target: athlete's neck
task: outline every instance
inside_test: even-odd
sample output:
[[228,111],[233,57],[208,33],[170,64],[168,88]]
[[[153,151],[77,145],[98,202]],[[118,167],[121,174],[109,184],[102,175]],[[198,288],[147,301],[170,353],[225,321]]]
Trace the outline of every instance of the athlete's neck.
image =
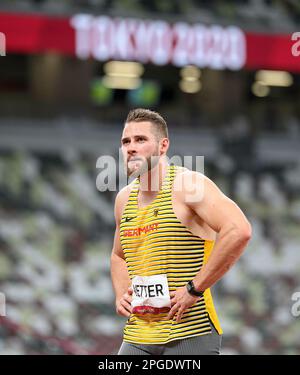
[[151,170],[144,174],[140,176],[140,193],[141,193],[145,196],[149,196],[154,195],[160,190],[167,171],[168,166],[169,166],[166,160],[162,159],[160,159],[157,165],[151,169]]

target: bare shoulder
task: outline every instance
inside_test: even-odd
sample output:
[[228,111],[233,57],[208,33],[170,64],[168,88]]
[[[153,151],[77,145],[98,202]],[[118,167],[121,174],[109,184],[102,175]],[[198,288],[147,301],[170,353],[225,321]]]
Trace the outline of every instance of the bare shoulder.
[[115,199],[115,214],[116,220],[120,220],[126,204],[128,200],[130,194],[134,185],[135,181],[132,181],[132,182],[121,189],[118,193]]
[[197,171],[194,171],[184,167],[178,167],[175,179],[176,182],[176,180],[181,181],[179,180],[186,181],[184,180],[189,181],[193,178],[199,180],[205,178],[204,174],[201,173]]
[[202,201],[207,197],[212,196],[216,194],[222,194],[214,182],[202,173],[196,171],[190,170],[186,168],[180,167],[175,177],[173,189],[175,193],[177,198],[188,204],[198,203]]
[[199,193],[199,190],[203,190],[203,186],[205,182],[206,178],[202,173],[191,170],[188,169],[183,167],[179,167],[174,180],[174,184],[173,188],[176,193],[181,194],[192,193],[192,192],[197,190]]

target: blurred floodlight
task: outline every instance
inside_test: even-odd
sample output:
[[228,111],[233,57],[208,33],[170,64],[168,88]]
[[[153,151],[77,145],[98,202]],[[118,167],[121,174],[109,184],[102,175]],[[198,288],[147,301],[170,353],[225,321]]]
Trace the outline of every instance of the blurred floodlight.
[[201,90],[201,88],[202,86],[200,81],[198,80],[190,80],[182,79],[179,84],[181,90],[186,93],[196,93]]
[[283,71],[263,70],[260,70],[256,72],[256,77],[255,75],[256,80],[265,83],[265,85],[270,86],[290,87],[293,83],[293,78],[292,76],[289,72]]
[[255,96],[260,97],[264,97],[268,95],[270,91],[270,89],[264,82],[260,81],[257,81],[253,83],[252,88],[252,92]]
[[143,74],[144,70],[144,69],[143,65],[137,62],[119,61],[110,61],[105,64],[104,65],[104,69],[105,73],[109,76],[115,77],[119,76],[126,77],[139,77]]
[[132,90],[129,90],[127,94],[127,99],[131,106],[135,106],[144,107],[144,106],[149,107],[155,106],[159,102],[161,89],[160,84],[156,81],[147,80],[143,80],[141,86],[136,89]]
[[201,72],[199,68],[193,65],[188,65],[184,67],[180,70],[180,75],[185,79],[190,80],[194,80],[198,79],[201,75]]
[[113,89],[120,89],[127,90],[136,89],[141,85],[142,81],[140,78],[124,76],[112,76],[108,75],[103,77],[102,81],[105,86],[105,87]]
[[93,79],[90,85],[90,94],[92,102],[96,105],[108,105],[112,103],[113,97],[113,90],[110,88],[104,85],[102,81],[103,79],[102,79],[97,78]]

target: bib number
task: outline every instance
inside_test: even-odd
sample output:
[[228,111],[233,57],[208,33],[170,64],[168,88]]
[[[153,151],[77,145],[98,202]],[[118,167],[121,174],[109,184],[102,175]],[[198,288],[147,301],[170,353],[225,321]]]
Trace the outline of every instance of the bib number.
[[159,275],[147,276],[135,276],[132,280],[133,295],[133,299],[131,304],[133,309],[131,310],[135,314],[158,314],[169,311],[171,307],[171,303],[170,298],[168,285],[167,276],[163,274]]

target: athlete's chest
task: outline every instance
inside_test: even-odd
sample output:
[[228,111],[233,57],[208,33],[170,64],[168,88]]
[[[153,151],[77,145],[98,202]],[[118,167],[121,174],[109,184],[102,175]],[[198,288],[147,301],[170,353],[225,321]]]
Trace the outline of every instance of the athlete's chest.
[[156,199],[157,199],[162,195],[157,192],[147,193],[147,194],[139,192],[136,199],[137,207],[140,210],[146,209],[148,207],[152,204],[155,203]]
[[166,222],[166,216],[170,217],[171,211],[169,210],[161,210],[159,205],[152,205],[146,209],[135,210],[134,212],[129,212],[124,214],[123,219],[121,225],[121,237],[125,239],[141,239],[145,238],[149,235],[158,234],[161,228],[163,223]]

